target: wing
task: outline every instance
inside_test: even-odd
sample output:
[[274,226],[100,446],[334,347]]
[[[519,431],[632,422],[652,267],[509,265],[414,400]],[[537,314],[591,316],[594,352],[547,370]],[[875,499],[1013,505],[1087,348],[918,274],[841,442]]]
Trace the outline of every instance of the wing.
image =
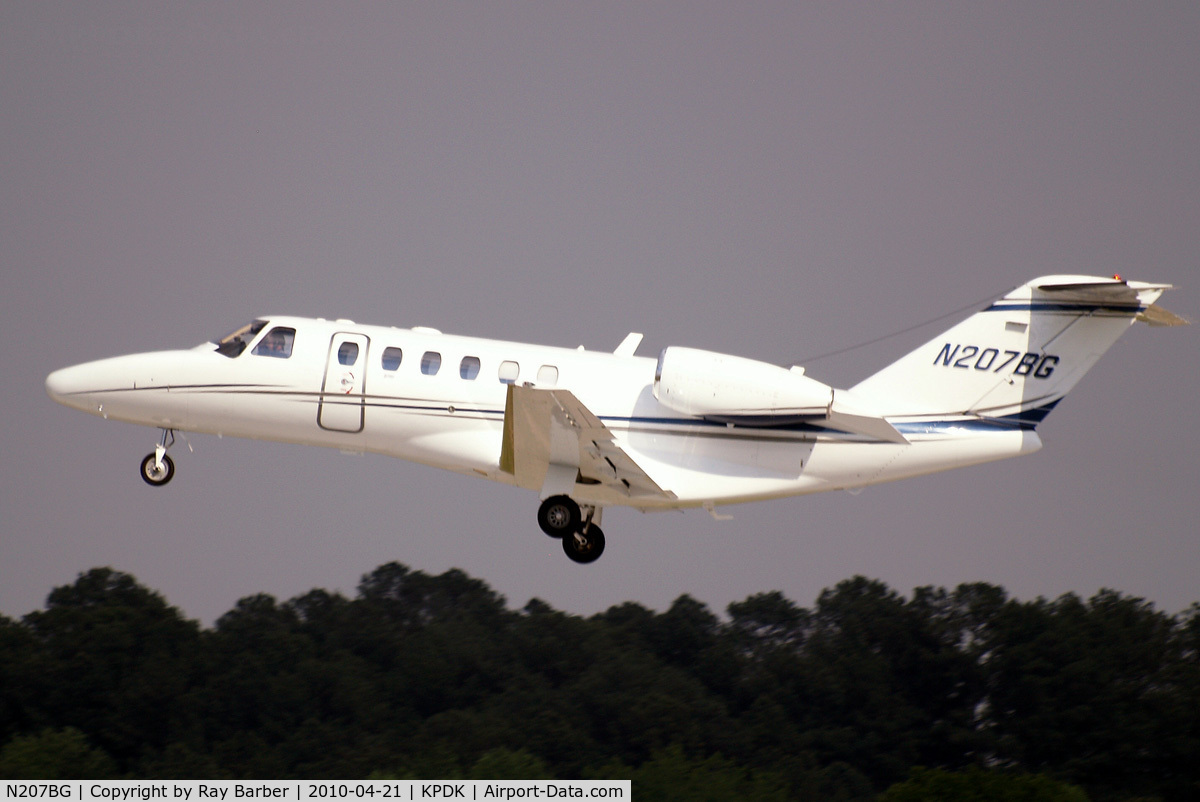
[[560,493],[569,495],[577,483],[600,484],[625,497],[675,498],[674,494],[664,490],[616,443],[612,431],[569,391],[509,385],[505,413],[500,468],[514,476],[519,486],[540,491],[543,498]]

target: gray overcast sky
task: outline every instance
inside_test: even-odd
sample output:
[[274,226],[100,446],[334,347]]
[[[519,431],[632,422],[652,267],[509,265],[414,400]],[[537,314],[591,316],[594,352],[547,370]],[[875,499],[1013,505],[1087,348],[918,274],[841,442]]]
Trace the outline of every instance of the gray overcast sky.
[[[50,589],[99,564],[128,571],[207,624],[252,592],[287,598],[318,586],[352,594],[362,574],[391,559],[433,573],[460,566],[521,606],[534,597],[586,615],[630,599],[660,610],[686,592],[718,610],[757,591],[778,589],[807,606],[821,589],[859,572],[901,589],[984,580],[1025,598],[1116,588],[1175,612],[1200,599],[1198,327],[1131,330],[1040,429],[1047,448],[1031,457],[867,489],[729,508],[735,519],[719,523],[704,513],[606,512],[607,553],[595,566],[575,566],[536,528],[534,494],[379,457],[200,436],[176,449],[178,472],[170,487],[153,491],[136,474],[157,432],[88,416],[50,402],[42,384],[51,369],[120,353],[192,346],[259,315],[284,312],[609,350],[631,329],[647,333],[640,354],[684,344],[788,364],[926,321],[1048,272],[1112,274],[1179,285],[1163,306],[1200,320],[1200,6],[1194,2],[984,3],[64,3],[0,3],[0,309],[3,449],[0,453],[0,611],[14,617],[39,607]],[[952,321],[807,366],[811,375],[845,387],[949,326]]]

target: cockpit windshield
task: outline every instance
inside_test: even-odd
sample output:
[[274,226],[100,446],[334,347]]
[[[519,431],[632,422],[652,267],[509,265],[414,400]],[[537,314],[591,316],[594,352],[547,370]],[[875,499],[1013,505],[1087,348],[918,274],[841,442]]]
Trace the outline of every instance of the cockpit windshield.
[[266,325],[266,320],[256,320],[243,326],[223,337],[217,341],[217,352],[225,356],[232,358],[239,356],[245,349],[248,344]]
[[252,353],[256,355],[287,359],[291,356],[294,339],[296,331],[294,328],[277,326],[271,329],[259,342],[255,347]]

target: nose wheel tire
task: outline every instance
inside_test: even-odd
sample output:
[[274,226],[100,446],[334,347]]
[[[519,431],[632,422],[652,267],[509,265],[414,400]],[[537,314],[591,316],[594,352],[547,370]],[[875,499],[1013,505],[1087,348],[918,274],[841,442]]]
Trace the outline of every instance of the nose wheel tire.
[[152,453],[144,458],[141,464],[140,473],[141,477],[147,484],[157,487],[167,484],[173,477],[175,469],[172,459],[164,454],[161,459],[161,468],[156,465],[156,455]]
[[582,517],[579,505],[570,497],[563,495],[549,497],[540,505],[537,516],[539,525],[546,534],[554,538],[562,538],[566,535],[580,529],[582,524]]
[[605,549],[605,537],[599,526],[592,524],[587,527],[586,532],[578,531],[562,538],[563,549],[568,558],[575,562],[584,564],[593,562],[599,558]]

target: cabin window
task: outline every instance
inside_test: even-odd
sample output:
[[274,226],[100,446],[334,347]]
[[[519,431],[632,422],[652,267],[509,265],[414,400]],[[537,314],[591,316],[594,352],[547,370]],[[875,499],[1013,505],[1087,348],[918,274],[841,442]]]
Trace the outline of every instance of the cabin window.
[[440,369],[441,359],[440,353],[432,351],[426,351],[422,357],[420,367],[422,373],[426,375],[436,375]]
[[227,357],[234,358],[240,355],[245,349],[247,345],[266,325],[267,321],[263,320],[255,320],[226,335],[217,341],[217,352]]
[[357,359],[359,351],[359,347],[357,343],[351,342],[343,342],[338,350],[338,361],[341,365],[348,366],[354,365]]
[[499,365],[498,376],[500,382],[506,384],[510,384],[515,382],[519,375],[519,364],[514,361],[505,360]]
[[295,329],[287,327],[275,327],[256,345],[252,352],[256,355],[287,359],[291,356],[295,333]]
[[382,366],[385,371],[396,371],[402,362],[402,349],[395,347],[389,347],[384,349],[382,357]]
[[472,380],[476,379],[480,371],[481,364],[479,357],[467,356],[462,359],[460,366],[460,375],[462,379],[468,380]]
[[540,386],[555,386],[558,380],[558,370],[556,366],[550,365],[543,365],[538,368],[536,383]]

